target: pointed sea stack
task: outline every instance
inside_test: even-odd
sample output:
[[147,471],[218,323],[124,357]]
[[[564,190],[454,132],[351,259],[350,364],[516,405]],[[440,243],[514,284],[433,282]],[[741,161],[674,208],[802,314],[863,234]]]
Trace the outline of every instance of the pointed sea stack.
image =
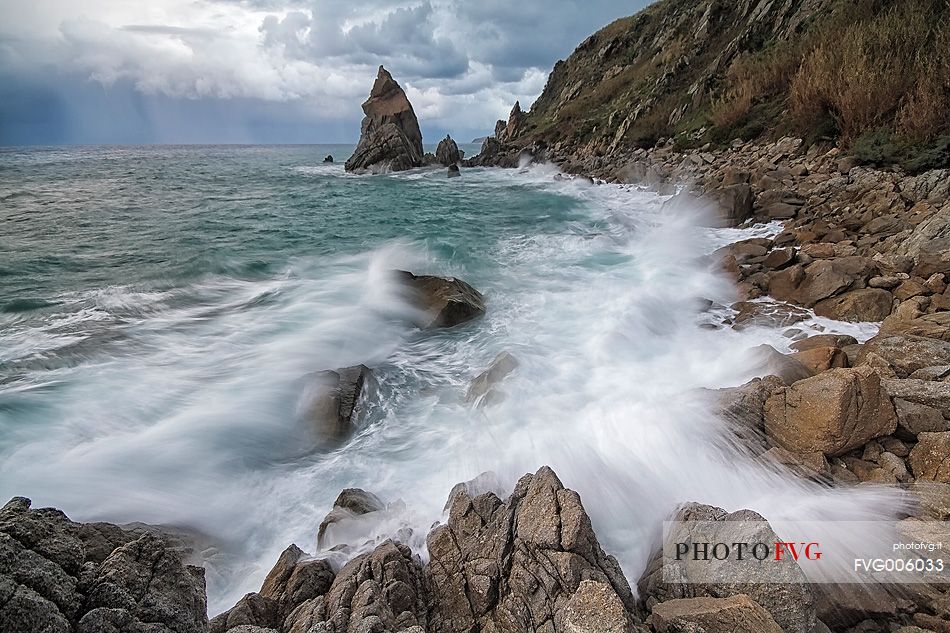
[[362,122],[360,141],[354,153],[345,164],[346,171],[375,173],[406,170],[423,165],[422,137],[417,118],[404,91],[385,68],[381,65],[369,97],[362,105],[365,116]]
[[435,155],[438,162],[442,165],[447,167],[452,165],[456,165],[463,159],[456,143],[448,134],[438,145]]

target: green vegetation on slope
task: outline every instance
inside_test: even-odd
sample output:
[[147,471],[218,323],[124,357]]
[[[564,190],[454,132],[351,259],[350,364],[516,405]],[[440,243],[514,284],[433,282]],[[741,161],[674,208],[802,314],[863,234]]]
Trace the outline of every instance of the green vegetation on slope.
[[835,140],[864,160],[883,163],[898,162],[913,170],[949,164],[950,153],[950,0],[661,0],[634,16],[616,21],[584,41],[566,61],[557,63],[542,94],[532,107],[522,138],[558,142],[596,154],[610,154],[631,146],[649,147],[662,137],[674,137],[681,146],[794,133],[808,140]]

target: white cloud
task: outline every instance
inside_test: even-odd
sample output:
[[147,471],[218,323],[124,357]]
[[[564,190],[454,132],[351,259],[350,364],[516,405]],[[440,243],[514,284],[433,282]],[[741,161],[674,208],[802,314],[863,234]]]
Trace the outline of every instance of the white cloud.
[[308,105],[321,119],[352,118],[369,89],[377,65],[384,63],[405,87],[421,117],[442,128],[491,129],[495,119],[504,116],[516,98],[527,105],[539,94],[551,65],[596,28],[635,9],[626,3],[601,0],[559,2],[556,10],[548,0],[478,0],[367,0],[358,4],[336,0],[153,0],[147,3],[101,0],[94,3],[71,0],[0,0],[0,72],[41,73],[50,66],[107,85],[129,81],[140,93],[186,99],[252,99]]

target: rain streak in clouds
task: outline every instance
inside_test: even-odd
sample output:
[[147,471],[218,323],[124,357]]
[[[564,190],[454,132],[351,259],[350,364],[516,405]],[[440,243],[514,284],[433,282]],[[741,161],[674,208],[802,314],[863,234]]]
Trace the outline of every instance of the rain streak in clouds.
[[385,64],[406,88],[430,141],[447,131],[464,140],[489,132],[516,99],[529,104],[541,92],[550,68],[588,35],[617,17],[632,14],[646,3],[600,0],[552,2],[541,0],[467,2],[460,0],[334,2],[323,0],[155,0],[150,2],[47,0],[0,0],[0,143],[115,142],[351,142],[358,135],[359,109],[378,65]]

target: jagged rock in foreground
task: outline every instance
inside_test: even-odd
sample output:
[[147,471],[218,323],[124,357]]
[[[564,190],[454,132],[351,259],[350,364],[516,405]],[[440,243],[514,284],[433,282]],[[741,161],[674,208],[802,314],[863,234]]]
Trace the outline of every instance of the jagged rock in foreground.
[[110,524],[78,524],[56,509],[31,509],[29,499],[15,497],[0,510],[0,629],[6,633],[98,633],[104,631],[137,631],[152,633],[203,633],[207,627],[204,569],[183,564],[180,555],[161,538],[152,534],[135,534]]
[[428,540],[430,561],[425,567],[407,546],[386,540],[371,552],[353,558],[335,575],[325,561],[309,559],[296,545],[286,549],[258,592],[249,594],[230,610],[213,619],[210,633],[238,632],[240,626],[256,626],[284,633],[331,633],[385,631],[397,633],[445,633],[481,631],[500,633],[525,633],[529,631],[629,633],[643,630],[637,605],[616,561],[602,551],[577,493],[564,488],[551,469],[544,467],[535,474],[523,476],[506,502],[489,492],[472,498],[462,485],[451,493],[449,522],[432,530]]
[[407,271],[394,271],[396,279],[408,291],[410,304],[419,310],[415,323],[422,329],[454,326],[468,321],[484,313],[485,309],[484,297],[470,285],[459,279],[425,275],[416,275]]
[[463,159],[456,143],[448,134],[445,138],[440,141],[437,147],[435,155],[437,162],[442,165],[447,167],[458,164]]
[[432,630],[447,633],[475,631],[631,631],[639,617],[634,598],[616,560],[602,551],[578,495],[563,486],[551,469],[543,467],[536,474],[523,476],[506,502],[489,492],[473,498],[462,489],[451,499],[448,524],[435,528],[428,537],[430,561],[426,569],[433,595]]
[[424,165],[422,137],[417,118],[404,91],[386,70],[380,65],[378,74],[368,99],[362,105],[365,116],[362,122],[360,140],[354,153],[345,163],[346,171],[375,173],[406,170]]
[[311,391],[305,396],[308,400],[305,407],[304,417],[312,424],[318,443],[322,445],[328,445],[340,442],[348,438],[356,427],[359,415],[359,399],[365,384],[371,373],[370,369],[363,364],[339,369],[322,371],[311,375],[312,384],[308,386]]

